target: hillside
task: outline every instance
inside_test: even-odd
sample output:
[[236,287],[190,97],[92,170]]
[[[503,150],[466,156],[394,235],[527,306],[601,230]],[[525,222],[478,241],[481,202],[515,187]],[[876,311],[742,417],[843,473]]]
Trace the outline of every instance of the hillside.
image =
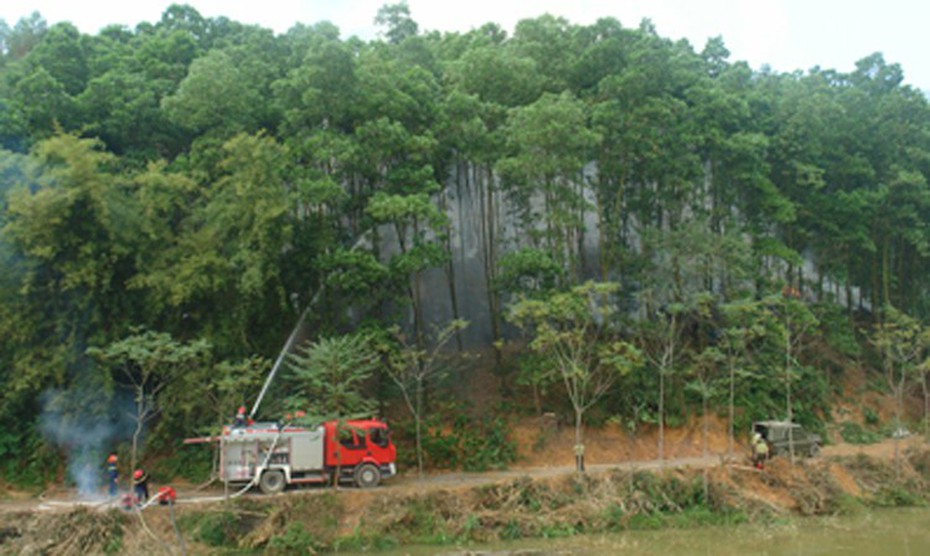
[[[593,462],[652,457],[653,435],[667,435],[668,458],[691,452],[700,444],[696,415],[716,415],[708,448],[720,450],[719,418],[732,412],[738,432],[757,419],[789,418],[826,435],[834,425],[886,434],[895,413],[914,431],[923,417],[921,409],[868,403],[877,391],[902,400],[929,383],[930,293],[921,279],[930,269],[930,104],[904,81],[904,69],[876,52],[843,72],[821,67],[795,72],[755,71],[731,56],[720,36],[700,47],[661,36],[648,21],[631,28],[610,17],[582,25],[545,14],[520,22],[509,35],[493,24],[461,33],[421,32],[402,3],[383,22],[384,37],[363,42],[324,22],[279,34],[173,4],[155,21],[86,34],[67,23],[48,24],[37,14],[0,30],[0,416],[0,476],[20,490],[81,483],[94,493],[101,461],[115,451],[124,466],[139,461],[159,478],[201,478],[211,470],[210,453],[185,451],[182,438],[215,433],[242,406],[255,407],[255,420],[278,421],[302,412],[305,425],[358,414],[389,417],[404,466],[422,458],[429,470],[482,469],[540,458],[525,445],[550,446],[559,464],[579,445]],[[550,413],[562,426],[549,438],[508,437],[513,422]],[[592,433],[589,444],[565,435],[575,421]],[[280,372],[259,405],[264,380],[277,361]],[[842,390],[853,373],[862,373],[861,389]]]

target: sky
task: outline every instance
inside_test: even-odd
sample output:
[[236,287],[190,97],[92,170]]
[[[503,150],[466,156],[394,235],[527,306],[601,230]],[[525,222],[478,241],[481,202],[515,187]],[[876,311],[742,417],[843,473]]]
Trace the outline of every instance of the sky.
[[[815,66],[844,72],[853,70],[857,60],[880,51],[887,62],[901,64],[906,82],[930,94],[930,34],[926,30],[930,17],[930,3],[923,0],[494,0],[406,0],[413,18],[423,31],[467,31],[493,21],[511,33],[515,22],[547,13],[566,18],[569,22],[584,25],[606,16],[617,18],[624,27],[637,27],[643,18],[651,19],[660,35],[675,40],[685,38],[700,52],[709,37],[722,36],[733,61],[746,60],[755,70],[767,65],[778,72],[805,71]],[[378,37],[373,20],[380,6],[398,0],[191,0],[187,2],[205,17],[224,16],[243,23],[256,24],[282,34],[296,23],[313,24],[326,19],[340,28],[343,38],[355,35],[367,40]],[[10,25],[37,10],[50,24],[68,20],[85,33],[94,34],[107,24],[124,24],[131,28],[141,22],[155,22],[172,2],[168,0],[26,0],[16,1],[4,0],[0,6],[0,17]]]

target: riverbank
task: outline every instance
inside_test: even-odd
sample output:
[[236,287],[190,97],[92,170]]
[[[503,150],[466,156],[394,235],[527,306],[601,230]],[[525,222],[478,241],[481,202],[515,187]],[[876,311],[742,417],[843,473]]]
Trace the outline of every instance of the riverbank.
[[[413,544],[467,545],[521,538],[547,538],[606,533],[636,529],[677,528],[713,524],[760,523],[795,516],[852,514],[872,508],[923,505],[930,499],[930,449],[924,443],[910,443],[897,466],[893,459],[861,453],[799,461],[794,467],[784,459],[774,459],[763,472],[745,465],[720,463],[704,468],[680,467],[663,469],[599,468],[584,474],[527,474],[483,484],[438,483],[428,488],[385,487],[368,491],[311,489],[272,497],[248,496],[232,500],[177,505],[173,512],[187,554],[209,554],[220,552],[284,554],[347,550],[372,551]],[[140,516],[118,510],[101,511],[88,507],[46,512],[27,510],[5,512],[0,534],[0,551],[4,554],[90,554],[113,553],[152,554],[181,553],[169,508],[153,506]]]

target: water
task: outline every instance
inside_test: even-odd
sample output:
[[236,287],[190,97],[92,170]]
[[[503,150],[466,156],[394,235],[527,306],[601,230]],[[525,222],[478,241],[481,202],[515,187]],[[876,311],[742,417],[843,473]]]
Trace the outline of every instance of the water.
[[634,531],[610,535],[579,536],[559,539],[535,539],[479,545],[432,547],[417,546],[380,553],[384,556],[462,555],[466,554],[524,556],[570,555],[603,556],[619,554],[634,556],[696,555],[703,556],[807,556],[930,555],[930,508],[910,509],[873,511],[859,516],[823,518],[795,518],[779,524],[709,527],[681,530]]

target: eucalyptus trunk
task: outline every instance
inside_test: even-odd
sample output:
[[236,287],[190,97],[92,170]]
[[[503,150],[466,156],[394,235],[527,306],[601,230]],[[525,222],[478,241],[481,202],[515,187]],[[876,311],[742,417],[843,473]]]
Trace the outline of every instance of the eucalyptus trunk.
[[788,438],[790,461],[792,465],[795,463],[795,455],[792,426],[793,420],[792,393],[791,388],[791,376],[792,344],[791,339],[789,310],[786,304],[785,309],[786,318],[785,329],[785,365],[786,387],[787,420],[789,424],[788,429]]
[[576,472],[584,472],[584,455],[583,432],[583,409],[576,404],[575,407],[575,442],[576,464]]
[[497,246],[495,210],[493,187],[494,174],[492,168],[488,166],[483,180],[476,180],[476,186],[483,182],[484,186],[484,194],[482,198],[482,226],[484,242],[484,264],[485,286],[489,310],[489,317],[492,335],[492,345],[494,350],[496,367],[500,369],[502,362],[502,354],[499,346],[501,338],[501,315],[499,294],[495,290],[494,284],[497,268]]
[[422,380],[418,380],[415,386],[415,399],[416,411],[414,416],[415,422],[415,445],[417,460],[418,477],[422,477],[424,467],[422,443],[422,417],[423,393],[423,385]]
[[728,415],[728,455],[731,459],[734,454],[734,436],[735,404],[735,369],[733,364],[731,362],[729,370],[729,392]]

